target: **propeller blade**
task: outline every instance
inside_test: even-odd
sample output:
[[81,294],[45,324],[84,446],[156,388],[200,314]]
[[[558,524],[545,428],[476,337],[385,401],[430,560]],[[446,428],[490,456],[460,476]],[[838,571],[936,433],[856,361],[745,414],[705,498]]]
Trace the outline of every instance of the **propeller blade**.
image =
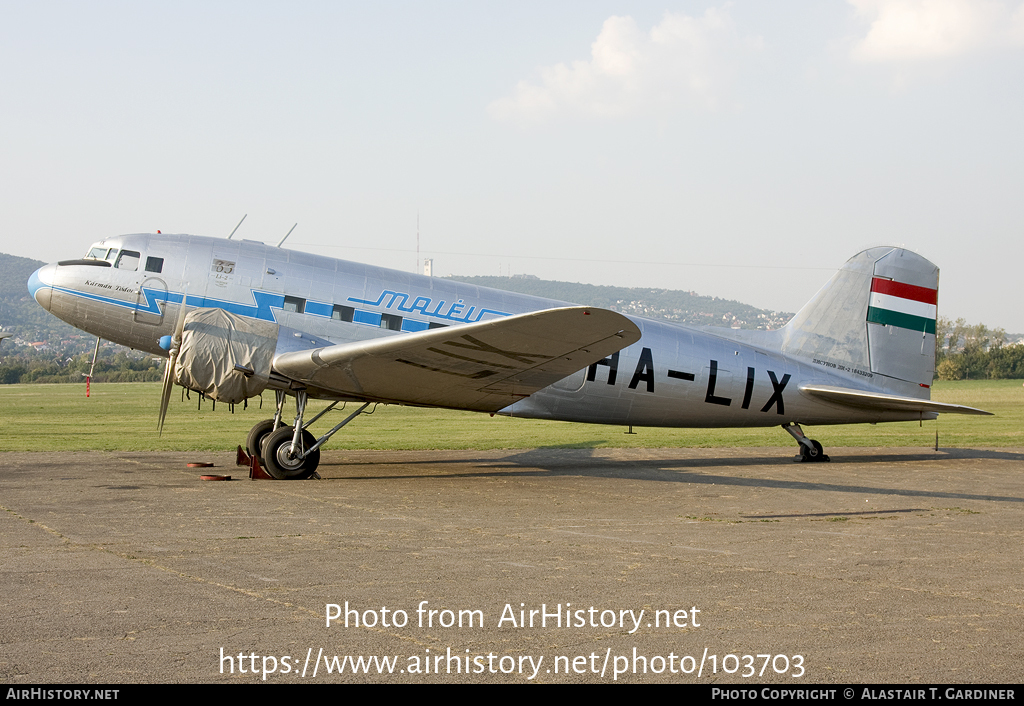
[[161,399],[158,424],[158,432],[161,436],[169,403],[169,398],[171,390],[173,386],[173,367],[176,362],[176,355],[172,355],[165,363],[163,377]]
[[187,291],[187,284],[186,284],[178,314],[173,335],[168,359],[165,365],[162,387],[158,426],[158,433],[161,435],[169,403],[170,394],[172,390],[174,381],[174,372],[181,344],[186,315]]

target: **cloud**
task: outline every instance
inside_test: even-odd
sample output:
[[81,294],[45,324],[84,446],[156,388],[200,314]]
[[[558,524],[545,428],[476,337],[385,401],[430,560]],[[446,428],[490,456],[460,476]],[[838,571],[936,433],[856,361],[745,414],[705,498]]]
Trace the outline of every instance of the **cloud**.
[[519,82],[511,94],[491,103],[487,110],[493,118],[503,121],[534,123],[569,115],[615,119],[640,114],[664,114],[687,104],[711,109],[719,104],[725,95],[738,60],[745,52],[759,47],[759,40],[743,41],[739,38],[728,12],[710,8],[700,17],[669,13],[646,34],[631,17],[612,16],[606,20],[592,45],[590,59],[539,68],[539,80]]
[[848,0],[862,16],[872,22],[867,35],[854,46],[851,55],[854,60],[862,62],[893,62],[918,61],[960,56],[989,49],[1024,45],[1024,4],[1014,10],[1008,3],[998,0]]

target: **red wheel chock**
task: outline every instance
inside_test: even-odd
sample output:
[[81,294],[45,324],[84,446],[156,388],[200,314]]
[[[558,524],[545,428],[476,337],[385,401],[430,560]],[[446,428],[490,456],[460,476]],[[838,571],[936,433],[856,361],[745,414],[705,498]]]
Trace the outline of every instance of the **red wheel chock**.
[[249,478],[252,480],[276,480],[269,475],[261,466],[256,456],[250,456],[240,445],[237,447],[236,460],[236,465],[241,466],[247,466],[249,469]]

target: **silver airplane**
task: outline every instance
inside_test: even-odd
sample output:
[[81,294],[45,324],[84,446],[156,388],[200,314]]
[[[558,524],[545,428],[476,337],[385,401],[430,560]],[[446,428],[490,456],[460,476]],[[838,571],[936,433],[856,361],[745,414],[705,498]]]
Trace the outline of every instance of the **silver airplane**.
[[[776,331],[700,329],[294,251],[252,241],[163,234],[111,236],[93,245],[84,258],[48,264],[32,274],[27,287],[38,303],[57,317],[95,336],[167,358],[159,419],[161,430],[173,382],[229,404],[272,390],[276,393],[276,416],[252,427],[246,447],[276,479],[304,479],[316,472],[322,444],[373,402],[470,410],[510,416],[629,426],[690,427],[752,427],[781,425],[798,443],[802,461],[828,460],[820,443],[807,437],[799,426],[934,419],[941,412],[989,414],[979,409],[931,401],[939,268],[904,248],[876,247],[854,255],[786,326]],[[361,402],[362,406],[318,439],[311,435],[305,409],[309,398]],[[287,396],[295,398],[296,416],[291,426],[282,418]]]

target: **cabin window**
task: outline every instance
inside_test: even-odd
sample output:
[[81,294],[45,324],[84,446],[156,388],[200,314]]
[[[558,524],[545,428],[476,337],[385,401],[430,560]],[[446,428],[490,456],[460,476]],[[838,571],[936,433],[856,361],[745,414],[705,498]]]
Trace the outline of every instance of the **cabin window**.
[[449,325],[437,322],[430,322],[429,325],[429,329],[433,329],[446,327]]
[[334,305],[331,318],[334,320],[346,322],[353,322],[354,314],[354,308],[340,305]]
[[139,252],[124,250],[122,250],[115,264],[115,268],[132,271],[137,271],[141,257]]
[[382,314],[380,327],[392,331],[401,331],[402,325],[402,317],[400,316],[388,314]]
[[147,257],[145,271],[155,273],[162,273],[163,258],[151,257]]
[[305,306],[305,299],[291,296],[285,296],[283,308],[285,312],[303,313]]

